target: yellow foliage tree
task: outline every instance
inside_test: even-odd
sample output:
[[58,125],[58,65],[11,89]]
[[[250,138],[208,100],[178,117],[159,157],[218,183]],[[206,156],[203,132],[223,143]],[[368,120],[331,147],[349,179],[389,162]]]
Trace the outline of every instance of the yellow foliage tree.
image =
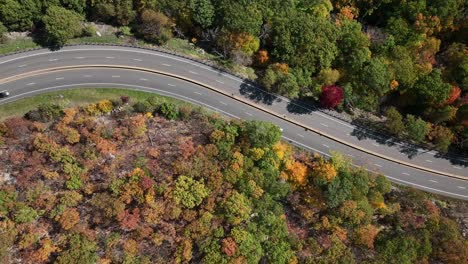
[[288,180],[292,182],[294,185],[299,186],[305,185],[307,181],[308,171],[308,167],[304,164],[298,161],[288,161],[290,162],[286,162],[286,168],[288,176]]
[[274,150],[277,156],[280,160],[288,159],[290,157],[291,153],[291,147],[288,145],[282,142],[278,142],[273,146],[273,150]]
[[108,113],[112,111],[113,107],[113,105],[111,101],[107,100],[102,100],[97,103],[97,108],[103,113]]
[[363,226],[359,228],[355,234],[355,242],[357,245],[364,246],[370,249],[374,249],[374,241],[380,230],[376,226],[369,224],[370,225]]
[[320,159],[319,162],[315,163],[313,167],[313,172],[314,176],[318,178],[327,182],[331,182],[337,175],[337,172],[334,166],[330,163],[328,163],[322,159]]
[[250,56],[252,55],[259,49],[260,45],[260,40],[257,38],[253,36],[246,33],[242,33],[236,34],[237,33],[233,33],[229,35],[230,43],[232,43],[234,51],[235,50],[239,50],[245,53]]

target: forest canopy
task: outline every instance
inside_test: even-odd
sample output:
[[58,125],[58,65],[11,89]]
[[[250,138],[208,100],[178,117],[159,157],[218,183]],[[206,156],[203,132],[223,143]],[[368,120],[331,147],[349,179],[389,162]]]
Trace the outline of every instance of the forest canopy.
[[74,108],[63,108],[59,105],[45,104],[21,117],[6,119],[0,125],[0,262],[73,263],[329,263],[421,263],[426,262],[465,263],[468,258],[468,246],[448,208],[456,208],[458,202],[445,200],[415,190],[391,184],[386,178],[355,167],[341,154],[335,152],[329,160],[319,155],[299,150],[280,140],[280,128],[266,122],[230,120],[188,105],[179,105],[153,97],[144,102],[134,102],[126,96],[120,100],[106,100]]

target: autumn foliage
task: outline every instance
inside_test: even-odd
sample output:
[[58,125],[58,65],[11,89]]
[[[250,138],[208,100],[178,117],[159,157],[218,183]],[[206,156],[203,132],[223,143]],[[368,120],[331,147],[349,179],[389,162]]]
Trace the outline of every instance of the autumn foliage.
[[342,88],[334,85],[329,85],[331,86],[323,86],[322,89],[322,93],[320,97],[320,102],[323,107],[330,108],[334,108],[340,104],[344,97],[344,93]]
[[[105,114],[108,103],[104,101],[93,105],[63,110],[59,118],[46,122],[15,118],[0,123],[0,138],[4,139],[0,154],[0,225],[2,239],[0,243],[0,262],[9,263],[14,259],[26,263],[246,263],[357,263],[390,263],[392,258],[402,256],[411,263],[429,260],[459,264],[468,254],[456,222],[448,218],[440,204],[448,203],[451,208],[458,208],[452,202],[392,185],[386,178],[352,167],[349,160],[336,153],[328,160],[320,155],[298,150],[280,139],[279,128],[267,122],[226,120],[210,113],[192,112],[190,118],[169,120],[164,113],[156,111],[149,115],[128,111],[124,113],[115,110]],[[433,128],[431,139],[442,144],[443,129]],[[71,137],[69,131],[76,131],[77,137]],[[416,247],[421,253],[415,254],[411,249]],[[179,107],[171,107],[171,111],[180,111]]]

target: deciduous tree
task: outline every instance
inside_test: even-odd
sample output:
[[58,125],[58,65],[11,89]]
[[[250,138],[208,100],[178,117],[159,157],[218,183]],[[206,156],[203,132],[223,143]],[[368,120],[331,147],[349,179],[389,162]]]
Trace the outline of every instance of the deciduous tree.
[[202,182],[197,181],[192,178],[183,175],[178,177],[174,191],[174,198],[177,203],[182,205],[187,208],[193,208],[196,206],[200,205],[204,198],[208,197],[209,191]]
[[43,19],[43,23],[44,22],[48,40],[54,45],[62,46],[70,39],[77,36],[81,33],[81,23],[83,19],[79,14],[75,12],[61,7],[56,6],[52,6],[47,9],[46,14]]
[[429,126],[425,121],[420,118],[416,118],[415,116],[411,115],[407,115],[406,118],[406,130],[408,134],[409,138],[417,142],[422,142],[429,131],[430,127]]
[[344,93],[342,88],[334,85],[329,85],[331,86],[323,86],[322,89],[322,93],[320,97],[320,102],[323,107],[330,108],[334,108],[339,105],[342,101],[344,97]]
[[386,115],[387,119],[385,122],[386,127],[390,133],[397,135],[401,135],[404,130],[405,126],[404,127],[403,119],[401,115],[396,108],[392,107],[389,107],[385,112],[385,117]]

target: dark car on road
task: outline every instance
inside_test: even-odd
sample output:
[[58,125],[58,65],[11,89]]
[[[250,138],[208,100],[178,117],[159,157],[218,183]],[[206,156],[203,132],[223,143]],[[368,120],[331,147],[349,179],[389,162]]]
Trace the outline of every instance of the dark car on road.
[[7,91],[1,91],[0,94],[0,98],[4,98],[9,96],[9,92]]

